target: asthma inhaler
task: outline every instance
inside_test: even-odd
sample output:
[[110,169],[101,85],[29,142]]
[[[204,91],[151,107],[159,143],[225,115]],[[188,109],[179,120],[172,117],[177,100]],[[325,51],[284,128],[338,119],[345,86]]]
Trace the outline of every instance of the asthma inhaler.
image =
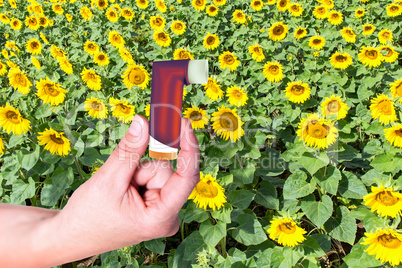
[[187,60],[157,61],[153,63],[152,74],[150,117],[150,123],[149,132],[150,136],[149,149],[149,157],[156,159],[172,160],[177,158],[177,154],[180,143],[181,122],[182,112],[183,86],[191,84],[206,84],[208,80],[208,60]]

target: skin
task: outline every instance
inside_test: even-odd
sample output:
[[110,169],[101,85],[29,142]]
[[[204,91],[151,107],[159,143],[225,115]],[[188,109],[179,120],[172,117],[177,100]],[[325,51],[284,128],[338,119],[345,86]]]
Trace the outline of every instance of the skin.
[[56,210],[8,204],[0,204],[0,267],[51,267],[142,242],[147,240],[175,235],[179,228],[178,213],[199,180],[199,154],[198,143],[188,119],[182,119],[181,148],[177,162],[177,169],[175,173],[170,162],[161,160],[145,162],[139,162],[149,143],[148,121],[136,114],[129,130],[105,163],[93,176],[76,190],[62,210]]

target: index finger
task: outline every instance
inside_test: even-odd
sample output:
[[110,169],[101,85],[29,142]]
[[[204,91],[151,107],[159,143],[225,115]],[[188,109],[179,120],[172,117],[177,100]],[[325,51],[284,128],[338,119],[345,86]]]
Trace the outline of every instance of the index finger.
[[161,190],[161,200],[168,210],[166,212],[170,214],[173,213],[177,214],[190,195],[192,191],[199,181],[200,177],[199,164],[200,155],[198,142],[192,129],[190,121],[186,118],[181,120],[182,128],[181,139],[180,143],[181,149],[178,156],[177,163],[177,171],[170,177]]

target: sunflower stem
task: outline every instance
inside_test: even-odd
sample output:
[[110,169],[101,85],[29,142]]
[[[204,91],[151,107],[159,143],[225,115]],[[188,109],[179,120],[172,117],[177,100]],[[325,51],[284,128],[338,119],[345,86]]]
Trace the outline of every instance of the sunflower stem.
[[181,240],[184,241],[184,221],[182,221],[180,225]]
[[86,180],[85,179],[83,175],[83,171],[81,167],[78,162],[77,158],[75,156],[74,161],[77,168],[77,170],[82,180]]
[[227,257],[226,244],[226,236],[224,236],[220,241],[220,243],[222,251],[222,255],[225,257]]

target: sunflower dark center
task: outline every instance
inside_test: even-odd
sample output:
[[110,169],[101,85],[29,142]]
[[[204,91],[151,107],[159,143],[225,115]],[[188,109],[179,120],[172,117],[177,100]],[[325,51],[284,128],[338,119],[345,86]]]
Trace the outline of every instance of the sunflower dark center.
[[305,90],[305,88],[303,86],[299,85],[294,85],[293,87],[292,85],[291,91],[294,95],[298,95],[298,96],[303,94]]
[[337,55],[335,58],[335,59],[337,62],[341,62],[341,63],[346,61],[347,59],[348,58],[342,55]]
[[279,26],[276,26],[273,30],[274,35],[281,35],[285,30],[283,26],[281,25],[277,25]]
[[97,102],[92,102],[91,104],[91,108],[92,110],[101,111],[103,110],[103,107],[101,103]]
[[51,134],[50,137],[51,140],[57,144],[64,144],[64,140],[58,135],[56,136],[55,134]]
[[383,246],[387,248],[394,249],[398,248],[402,245],[402,241],[398,239],[398,238],[391,234],[383,234],[377,238],[378,242]]
[[317,9],[317,13],[319,13],[321,15],[325,14],[326,9],[323,7],[321,7]]
[[331,113],[336,113],[340,110],[341,106],[339,102],[337,100],[333,100],[331,101],[327,104],[327,108],[326,106],[328,112]]
[[223,128],[228,131],[236,131],[238,128],[238,119],[230,112],[226,112],[221,115],[219,120],[222,127]]
[[211,36],[209,36],[206,41],[207,41],[207,44],[211,45],[215,43],[215,37]]
[[28,84],[27,83],[26,78],[22,75],[24,74],[19,73],[15,75],[15,79],[17,83],[18,84],[24,87]]
[[287,234],[293,234],[296,230],[296,226],[290,222],[286,222],[279,225],[280,232],[281,231]]
[[212,185],[210,181],[206,181],[208,182],[199,182],[196,187],[198,192],[204,197],[207,198],[213,198],[217,196],[218,194],[218,188],[213,185]]
[[369,58],[371,60],[376,60],[378,57],[378,52],[375,50],[368,50],[365,52],[365,56]]
[[137,85],[138,85],[144,82],[145,80],[145,74],[139,69],[136,68],[130,72],[129,76],[129,80],[133,83]]
[[379,102],[378,107],[382,114],[387,115],[391,115],[392,113],[392,106],[390,102],[386,100],[383,100]]
[[327,137],[329,133],[329,130],[330,128],[324,124],[320,124],[317,120],[313,120],[307,125],[306,129],[308,134],[313,137],[317,139],[323,139]]
[[225,55],[224,60],[226,64],[231,65],[234,63],[234,59],[232,55]]
[[163,41],[167,41],[167,37],[165,33],[159,33],[158,35],[158,39],[162,40]]
[[130,113],[130,109],[129,107],[125,105],[120,103],[119,105],[118,103],[119,111],[127,115],[128,114]]
[[321,39],[315,38],[317,39],[313,39],[313,44],[317,45],[321,43],[323,41]]
[[279,73],[279,69],[278,66],[275,65],[271,65],[269,68],[269,72],[274,75],[277,75]]
[[400,199],[396,197],[391,193],[393,192],[387,191],[382,191],[376,195],[375,199],[383,204],[383,205],[388,206],[392,206],[396,204],[399,200]]
[[20,122],[19,117],[17,113],[13,111],[7,111],[6,114],[7,119],[11,121],[11,122],[15,124],[19,124]]
[[193,121],[198,121],[202,120],[202,114],[200,112],[196,111],[192,111],[190,115],[190,120]]
[[60,92],[56,89],[54,84],[52,83],[46,83],[44,86],[44,91],[45,91],[47,95],[51,95],[53,97],[58,96]]

